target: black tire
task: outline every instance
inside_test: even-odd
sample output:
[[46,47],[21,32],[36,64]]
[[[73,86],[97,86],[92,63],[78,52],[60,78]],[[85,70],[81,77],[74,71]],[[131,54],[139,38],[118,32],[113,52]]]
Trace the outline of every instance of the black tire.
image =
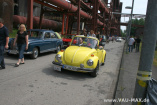
[[55,52],[57,53],[61,50],[61,46],[57,46],[57,48]]
[[97,77],[99,69],[99,62],[93,72],[90,73],[90,76],[93,77]]
[[5,53],[9,56],[12,55],[8,52]]
[[39,52],[38,48],[34,48],[33,51],[33,52],[30,56],[32,59],[36,59],[38,57],[39,53]]
[[105,65],[106,58],[106,54],[104,58],[104,63],[101,64],[102,66]]

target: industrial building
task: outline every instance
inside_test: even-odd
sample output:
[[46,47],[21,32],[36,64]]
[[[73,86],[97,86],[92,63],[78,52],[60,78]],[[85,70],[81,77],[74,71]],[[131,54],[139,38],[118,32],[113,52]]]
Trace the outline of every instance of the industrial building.
[[[12,24],[12,26],[16,27],[20,24],[27,24],[27,29],[35,28],[50,29],[57,31],[62,31],[62,34],[66,35],[67,34],[77,34],[81,33],[82,29],[86,27],[87,31],[91,30],[94,30],[95,32],[99,31],[104,34],[107,35],[120,35],[120,25],[121,15],[115,14],[112,13],[115,12],[121,13],[122,9],[122,3],[118,0],[111,0],[110,2],[107,0],[13,0],[15,1],[9,0],[3,0],[2,3],[10,4],[10,9],[12,6],[12,13],[8,13],[8,17],[12,17],[12,19],[10,19],[10,24]],[[10,32],[12,28],[10,26]]]

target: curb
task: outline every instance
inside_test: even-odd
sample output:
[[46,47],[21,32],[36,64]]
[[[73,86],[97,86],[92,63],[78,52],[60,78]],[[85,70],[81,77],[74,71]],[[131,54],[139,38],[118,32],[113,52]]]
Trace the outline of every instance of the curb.
[[[124,42],[123,51],[121,57],[121,59],[117,67],[117,72],[118,74],[115,80],[117,81],[113,81],[112,86],[110,86],[114,88],[111,88],[111,91],[113,91],[113,93],[112,97],[109,98],[115,99],[116,95],[117,88],[119,79],[120,71],[122,65],[123,57],[125,50],[125,44]],[[114,102],[111,102],[110,105],[114,105]],[[114,86],[114,84],[115,84],[115,85]]]

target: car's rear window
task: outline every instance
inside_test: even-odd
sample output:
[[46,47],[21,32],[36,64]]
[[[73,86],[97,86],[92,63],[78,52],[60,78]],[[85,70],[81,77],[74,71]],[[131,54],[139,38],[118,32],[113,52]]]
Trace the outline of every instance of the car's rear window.
[[29,37],[37,38],[41,38],[43,33],[39,31],[28,31]]

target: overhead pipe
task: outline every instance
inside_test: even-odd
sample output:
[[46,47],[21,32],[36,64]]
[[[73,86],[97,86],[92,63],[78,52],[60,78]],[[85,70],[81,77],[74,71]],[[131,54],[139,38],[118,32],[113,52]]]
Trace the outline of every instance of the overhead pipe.
[[98,0],[99,4],[100,2],[100,7],[104,8],[105,10],[105,12],[109,13],[109,9],[100,1],[102,0]]
[[92,10],[92,8],[84,2],[82,1],[80,1],[82,5],[86,8],[90,10]]
[[[70,12],[76,12],[78,8],[75,6],[64,0],[44,0],[52,4],[67,10]],[[92,16],[91,16],[85,12],[81,10],[80,13],[81,16],[85,18],[92,19]]]
[[[53,20],[43,19],[41,25],[42,23],[42,28],[47,29],[53,29],[55,31],[61,31],[62,24],[59,22]],[[26,24],[27,22],[27,18],[23,16],[13,15],[13,25],[17,27],[19,24]],[[33,20],[34,28],[39,28],[39,24],[40,18],[38,17],[33,17]]]
[[[75,12],[79,9],[77,7],[64,0],[44,0],[47,2],[62,8],[69,11],[70,12]],[[80,11],[80,15],[85,18],[90,19],[92,19],[92,16],[91,16],[85,12],[81,10]],[[104,24],[102,22],[98,20],[97,23],[102,26]]]

